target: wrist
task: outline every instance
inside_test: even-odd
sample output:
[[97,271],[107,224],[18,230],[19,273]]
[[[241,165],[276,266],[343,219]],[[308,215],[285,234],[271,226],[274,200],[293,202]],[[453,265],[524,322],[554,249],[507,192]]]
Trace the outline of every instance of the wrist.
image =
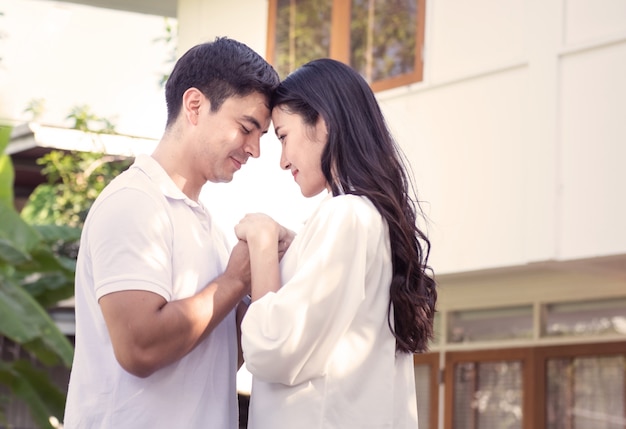
[[271,231],[265,230],[261,230],[254,234],[251,234],[248,238],[248,245],[251,250],[261,250],[259,251],[271,250],[275,247],[278,248],[278,234]]

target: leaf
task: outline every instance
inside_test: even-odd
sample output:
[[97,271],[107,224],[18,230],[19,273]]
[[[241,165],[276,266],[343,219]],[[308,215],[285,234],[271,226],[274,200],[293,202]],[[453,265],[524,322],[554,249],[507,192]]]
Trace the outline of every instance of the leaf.
[[23,360],[19,360],[11,363],[0,362],[0,384],[8,386],[12,394],[27,404],[34,420],[40,428],[52,428],[50,421],[50,417],[56,417],[59,421],[63,421],[65,394],[57,387],[51,383],[47,374],[43,371],[37,369],[29,362]]
[[76,241],[80,239],[81,229],[64,225],[33,225],[33,227],[43,238],[45,242],[50,243],[57,241],[61,241],[65,242]]
[[59,359],[57,355],[50,349],[42,339],[35,339],[35,340],[21,344],[22,348],[28,351],[37,357],[40,362],[48,366],[51,366],[59,364]]
[[10,141],[12,127],[4,125],[0,125],[0,154],[4,154],[4,152]]
[[10,157],[4,153],[10,141],[11,131],[11,127],[0,125],[0,201],[2,201],[6,204],[12,207],[13,205],[13,194],[14,172],[13,166]]
[[40,246],[31,253],[31,259],[24,263],[14,265],[14,272],[12,276],[14,283],[19,284],[24,287],[26,291],[36,299],[40,305],[46,308],[50,307],[62,300],[72,297],[74,292],[74,277],[76,260],[57,255],[48,247]]
[[48,247],[43,246],[39,246],[31,250],[29,261],[21,265],[16,265],[16,269],[24,271],[33,272],[65,271],[69,271],[61,261],[58,256],[54,254],[52,250]]
[[10,240],[17,249],[27,253],[37,245],[41,240],[40,235],[31,227],[23,221],[13,207],[4,201],[0,201],[0,238],[4,238]]
[[[0,276],[0,334],[4,335],[17,343],[22,344],[40,340],[56,354],[67,367],[71,367],[73,349],[67,338],[63,335],[49,315],[25,289]],[[48,360],[48,355],[36,356]]]
[[72,277],[58,272],[46,273],[35,276],[29,276],[22,285],[28,293],[32,295],[41,306],[45,308],[50,308],[60,301],[71,298],[74,294],[74,282]]
[[13,265],[25,264],[31,261],[30,255],[15,247],[12,241],[0,237],[0,261]]
[[13,204],[13,194],[14,172],[10,157],[0,152],[0,200],[7,204]]

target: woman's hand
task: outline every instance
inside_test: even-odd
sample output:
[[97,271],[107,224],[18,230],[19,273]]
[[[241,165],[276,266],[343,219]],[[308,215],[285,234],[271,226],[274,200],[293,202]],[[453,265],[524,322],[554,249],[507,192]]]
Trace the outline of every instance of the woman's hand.
[[283,242],[282,247],[289,246],[291,236],[286,229],[281,226],[270,217],[262,213],[247,214],[235,227],[235,233],[240,240],[247,242],[250,254],[251,274],[251,293],[252,301],[256,301],[267,293],[277,291],[280,287],[279,257],[281,257],[280,242],[281,237],[289,242]]
[[[269,216],[261,213],[246,214],[243,219],[235,226],[235,233],[238,239],[248,242],[249,246],[264,246],[270,243],[276,243],[280,241],[281,231],[282,227]],[[283,236],[286,233],[282,232]]]

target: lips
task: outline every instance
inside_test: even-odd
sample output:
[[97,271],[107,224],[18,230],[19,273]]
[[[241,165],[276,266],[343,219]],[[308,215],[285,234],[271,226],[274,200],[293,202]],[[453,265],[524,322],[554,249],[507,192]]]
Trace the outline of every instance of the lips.
[[242,166],[242,165],[246,163],[247,160],[245,159],[241,160],[237,158],[233,157],[231,157],[232,160],[234,165],[235,165],[236,170],[239,170]]

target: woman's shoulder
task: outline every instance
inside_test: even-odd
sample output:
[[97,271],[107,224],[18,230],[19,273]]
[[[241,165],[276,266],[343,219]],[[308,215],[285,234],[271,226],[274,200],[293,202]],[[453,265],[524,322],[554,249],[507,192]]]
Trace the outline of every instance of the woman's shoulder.
[[331,217],[335,219],[342,218],[350,218],[360,222],[370,223],[382,218],[378,211],[371,201],[367,197],[351,194],[342,194],[324,200],[320,206],[319,215],[323,217]]
[[344,207],[347,209],[365,209],[376,210],[375,206],[372,203],[366,196],[362,196],[353,194],[342,194],[325,199],[322,203],[328,205],[329,207],[340,208]]

